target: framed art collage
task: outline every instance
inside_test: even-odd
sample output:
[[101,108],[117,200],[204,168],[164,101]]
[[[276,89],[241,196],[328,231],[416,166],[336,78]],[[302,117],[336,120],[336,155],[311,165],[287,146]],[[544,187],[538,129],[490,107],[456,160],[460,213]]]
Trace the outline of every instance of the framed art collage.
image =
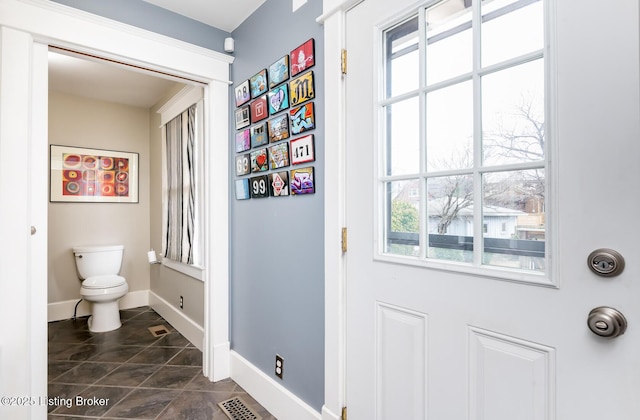
[[315,63],[315,40],[311,38],[271,64],[235,86],[235,176],[235,193],[238,200],[274,197],[296,196],[314,194],[316,189],[313,166],[305,166],[315,161],[315,139],[312,131],[316,126],[314,101],[316,97],[313,67]]

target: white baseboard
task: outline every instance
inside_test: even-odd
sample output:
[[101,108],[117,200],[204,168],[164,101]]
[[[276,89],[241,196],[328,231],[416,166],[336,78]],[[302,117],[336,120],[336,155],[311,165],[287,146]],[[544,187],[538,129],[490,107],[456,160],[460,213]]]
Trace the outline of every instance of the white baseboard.
[[325,406],[323,406],[322,411],[322,420],[341,420],[341,414],[339,415],[332,412]]
[[[51,303],[48,304],[48,322],[70,319],[73,317],[75,307],[80,299],[71,300]],[[128,292],[126,295],[119,300],[119,309],[129,309],[149,305],[149,291],[147,290]],[[78,306],[76,313],[76,317],[91,315],[91,304],[83,300]]]
[[230,362],[231,378],[275,417],[281,420],[322,420],[321,415],[310,406],[273,379],[257,368],[233,350],[230,353]]
[[204,328],[193,321],[182,312],[177,309],[164,299],[156,294],[152,291],[149,291],[149,305],[168,322],[176,329],[196,347],[200,350],[203,351],[204,335]]

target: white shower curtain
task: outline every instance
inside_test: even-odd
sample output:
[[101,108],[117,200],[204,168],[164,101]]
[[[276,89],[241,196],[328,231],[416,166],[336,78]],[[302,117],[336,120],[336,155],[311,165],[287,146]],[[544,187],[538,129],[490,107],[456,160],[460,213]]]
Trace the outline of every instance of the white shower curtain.
[[196,105],[193,105],[165,125],[164,136],[164,148],[165,164],[164,173],[165,179],[163,183],[165,187],[163,203],[165,230],[166,234],[163,239],[163,254],[165,258],[187,264],[194,264],[194,245],[197,231],[195,227],[196,215],[196,170],[195,165]]

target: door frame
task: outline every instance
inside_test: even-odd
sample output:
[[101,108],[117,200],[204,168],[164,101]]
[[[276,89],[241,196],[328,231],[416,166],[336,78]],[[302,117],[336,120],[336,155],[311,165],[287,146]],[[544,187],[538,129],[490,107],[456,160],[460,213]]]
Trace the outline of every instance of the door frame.
[[[24,220],[37,227],[37,234],[31,237],[26,248],[2,246],[7,261],[25,261],[27,267],[8,267],[8,272],[18,286],[1,285],[3,289],[19,287],[19,283],[27,283],[10,305],[12,330],[25,331],[23,344],[28,349],[22,360],[3,360],[18,352],[8,346],[0,348],[0,370],[6,370],[12,364],[20,367],[26,379],[11,391],[16,395],[46,395],[46,356],[47,352],[46,331],[46,264],[44,271],[28,267],[31,256],[41,257],[47,253],[47,209],[37,207],[48,201],[46,169],[48,152],[47,137],[48,72],[47,45],[54,45],[187,79],[203,84],[205,101],[210,111],[206,113],[205,142],[219,145],[215,154],[210,147],[205,149],[205,179],[218,181],[205,184],[205,269],[204,274],[205,304],[203,358],[203,373],[213,381],[229,377],[229,315],[228,206],[213,202],[213,198],[228,200],[229,192],[228,180],[229,70],[233,57],[52,2],[40,0],[0,0],[0,41],[6,49],[0,56],[0,67],[10,69],[13,77],[10,84],[6,79],[0,79],[2,85],[0,103],[9,104],[20,98],[20,107],[4,107],[0,115],[3,121],[13,121],[3,130],[0,145],[7,146],[19,135],[28,140],[23,149],[30,151],[33,163],[39,170],[19,185],[26,191],[15,200],[25,199],[29,216]],[[23,221],[15,228],[10,221],[0,226],[11,234],[24,235]],[[0,153],[0,163],[10,170],[19,167],[15,160]],[[46,412],[46,407],[36,405],[29,408],[12,407],[19,410],[29,410],[33,418]]]
[[346,296],[345,292],[346,280],[346,257],[342,250],[342,228],[346,226],[346,162],[345,155],[346,143],[345,82],[341,70],[341,52],[346,46],[345,28],[347,12],[365,0],[323,0],[323,13],[316,21],[324,26],[325,122],[325,138],[332,140],[324,142],[325,154],[325,180],[326,190],[333,193],[326,194],[324,202],[325,248],[325,403],[322,409],[322,420],[340,420],[342,408],[346,406]]

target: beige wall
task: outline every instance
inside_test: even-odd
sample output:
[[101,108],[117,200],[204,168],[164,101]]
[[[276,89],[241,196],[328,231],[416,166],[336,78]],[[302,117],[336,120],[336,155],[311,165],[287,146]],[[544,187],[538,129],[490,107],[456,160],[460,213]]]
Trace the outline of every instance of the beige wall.
[[105,149],[139,153],[139,203],[49,203],[48,220],[49,225],[48,240],[48,303],[80,299],[80,281],[77,276],[72,246],[84,245],[123,244],[125,248],[121,273],[127,280],[130,291],[145,290],[149,288],[149,267],[146,254],[149,248],[150,227],[149,220],[149,110],[140,108],[93,100],[49,91],[49,144]]
[[[125,244],[125,251],[121,273],[127,280],[130,291],[150,290],[202,327],[204,323],[204,286],[202,282],[160,265],[150,266],[147,261],[147,252],[151,247],[160,253],[162,246],[162,204],[162,158],[160,118],[156,108],[146,109],[93,100],[49,91],[49,144],[105,149],[139,153],[139,203],[49,203],[48,262],[48,304],[80,299],[80,281],[77,276],[72,247],[80,245]],[[179,296],[184,297],[184,309],[179,309]]]

